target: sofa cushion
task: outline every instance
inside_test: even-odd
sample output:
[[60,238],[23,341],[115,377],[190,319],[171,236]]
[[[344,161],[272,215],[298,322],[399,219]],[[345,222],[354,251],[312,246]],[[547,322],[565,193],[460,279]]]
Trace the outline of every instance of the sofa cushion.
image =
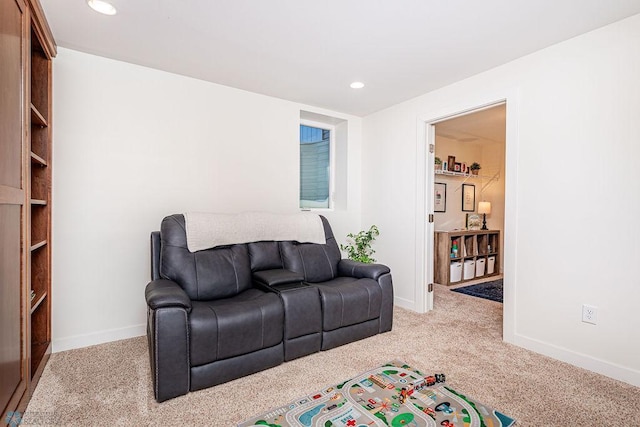
[[251,271],[255,271],[277,269],[282,269],[282,262],[280,254],[279,242],[265,241],[263,242],[248,243],[248,247],[250,259]]
[[305,281],[312,283],[328,281],[338,276],[338,263],[342,257],[330,226],[326,218],[321,216],[325,232],[326,244],[318,244],[290,242],[280,242],[283,264],[284,268],[304,275]]
[[200,251],[193,253],[189,251],[187,247],[184,218],[181,214],[167,216],[161,223],[161,236],[162,244],[160,258],[160,277],[177,282],[185,291],[191,300],[197,301],[229,297],[251,288],[251,273],[248,250],[246,245],[236,245]]
[[323,331],[329,331],[378,318],[381,312],[382,292],[378,283],[371,279],[365,278],[359,279],[347,277],[341,277],[328,281],[314,284],[320,292],[323,312]]
[[204,301],[194,302],[189,316],[190,336],[190,354],[191,366],[198,366],[215,361],[249,353],[279,344],[283,338],[284,313],[282,303],[278,295],[274,293],[268,293],[255,289],[249,289],[234,297],[212,301]]

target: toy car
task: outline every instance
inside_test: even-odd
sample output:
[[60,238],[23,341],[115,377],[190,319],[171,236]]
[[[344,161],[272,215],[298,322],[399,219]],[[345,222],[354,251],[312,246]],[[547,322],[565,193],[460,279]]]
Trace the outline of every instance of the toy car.
[[406,388],[402,388],[399,398],[400,403],[403,404],[406,402],[408,396],[408,392]]
[[450,414],[453,413],[453,410],[450,405],[451,405],[450,402],[442,402],[435,407],[435,410],[438,412],[442,412],[446,414]]

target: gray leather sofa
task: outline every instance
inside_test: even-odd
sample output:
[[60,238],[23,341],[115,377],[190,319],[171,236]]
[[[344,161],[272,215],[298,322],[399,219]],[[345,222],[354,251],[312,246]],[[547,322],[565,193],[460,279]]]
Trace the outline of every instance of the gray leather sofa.
[[283,362],[391,330],[393,313],[393,288],[389,268],[379,264],[365,264],[342,259],[330,226],[323,216],[326,244],[299,243],[290,241],[274,242],[259,242],[219,247],[192,253],[187,248],[184,215],[176,214],[163,219],[160,231],[151,233],[151,282],[147,285],[145,293],[148,310],[147,333],[155,399],[160,402],[193,391],[209,387],[275,366]]

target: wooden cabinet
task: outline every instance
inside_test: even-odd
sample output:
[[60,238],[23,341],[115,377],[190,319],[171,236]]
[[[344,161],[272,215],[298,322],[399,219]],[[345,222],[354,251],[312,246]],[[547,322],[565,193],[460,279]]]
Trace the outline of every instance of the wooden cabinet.
[[[481,230],[475,231],[458,230],[460,231],[443,232],[435,231],[434,258],[434,281],[439,284],[450,285],[500,274],[500,230]],[[465,279],[465,261],[467,266],[468,277]],[[481,263],[482,269],[476,265]],[[459,280],[453,276],[460,276]],[[473,267],[473,275],[470,270]]]
[[56,53],[55,44],[38,0],[0,0],[0,32],[3,36],[0,45],[0,146],[0,266],[0,406],[3,422],[8,422],[5,416],[7,412],[24,410],[51,351],[51,194],[52,112],[51,61]]

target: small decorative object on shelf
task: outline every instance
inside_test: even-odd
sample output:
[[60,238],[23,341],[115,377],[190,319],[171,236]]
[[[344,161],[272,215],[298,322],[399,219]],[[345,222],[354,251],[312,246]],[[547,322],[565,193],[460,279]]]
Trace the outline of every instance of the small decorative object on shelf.
[[476,162],[473,162],[469,167],[470,170],[473,175],[478,175],[478,173],[481,168],[480,164]]
[[442,161],[439,157],[435,157],[434,162],[435,166],[435,170],[442,170]]
[[447,160],[448,168],[447,170],[454,171],[456,160],[455,156],[453,156],[449,155]]
[[466,215],[466,226],[467,230],[480,230],[481,220],[479,215],[474,213],[471,213]]

